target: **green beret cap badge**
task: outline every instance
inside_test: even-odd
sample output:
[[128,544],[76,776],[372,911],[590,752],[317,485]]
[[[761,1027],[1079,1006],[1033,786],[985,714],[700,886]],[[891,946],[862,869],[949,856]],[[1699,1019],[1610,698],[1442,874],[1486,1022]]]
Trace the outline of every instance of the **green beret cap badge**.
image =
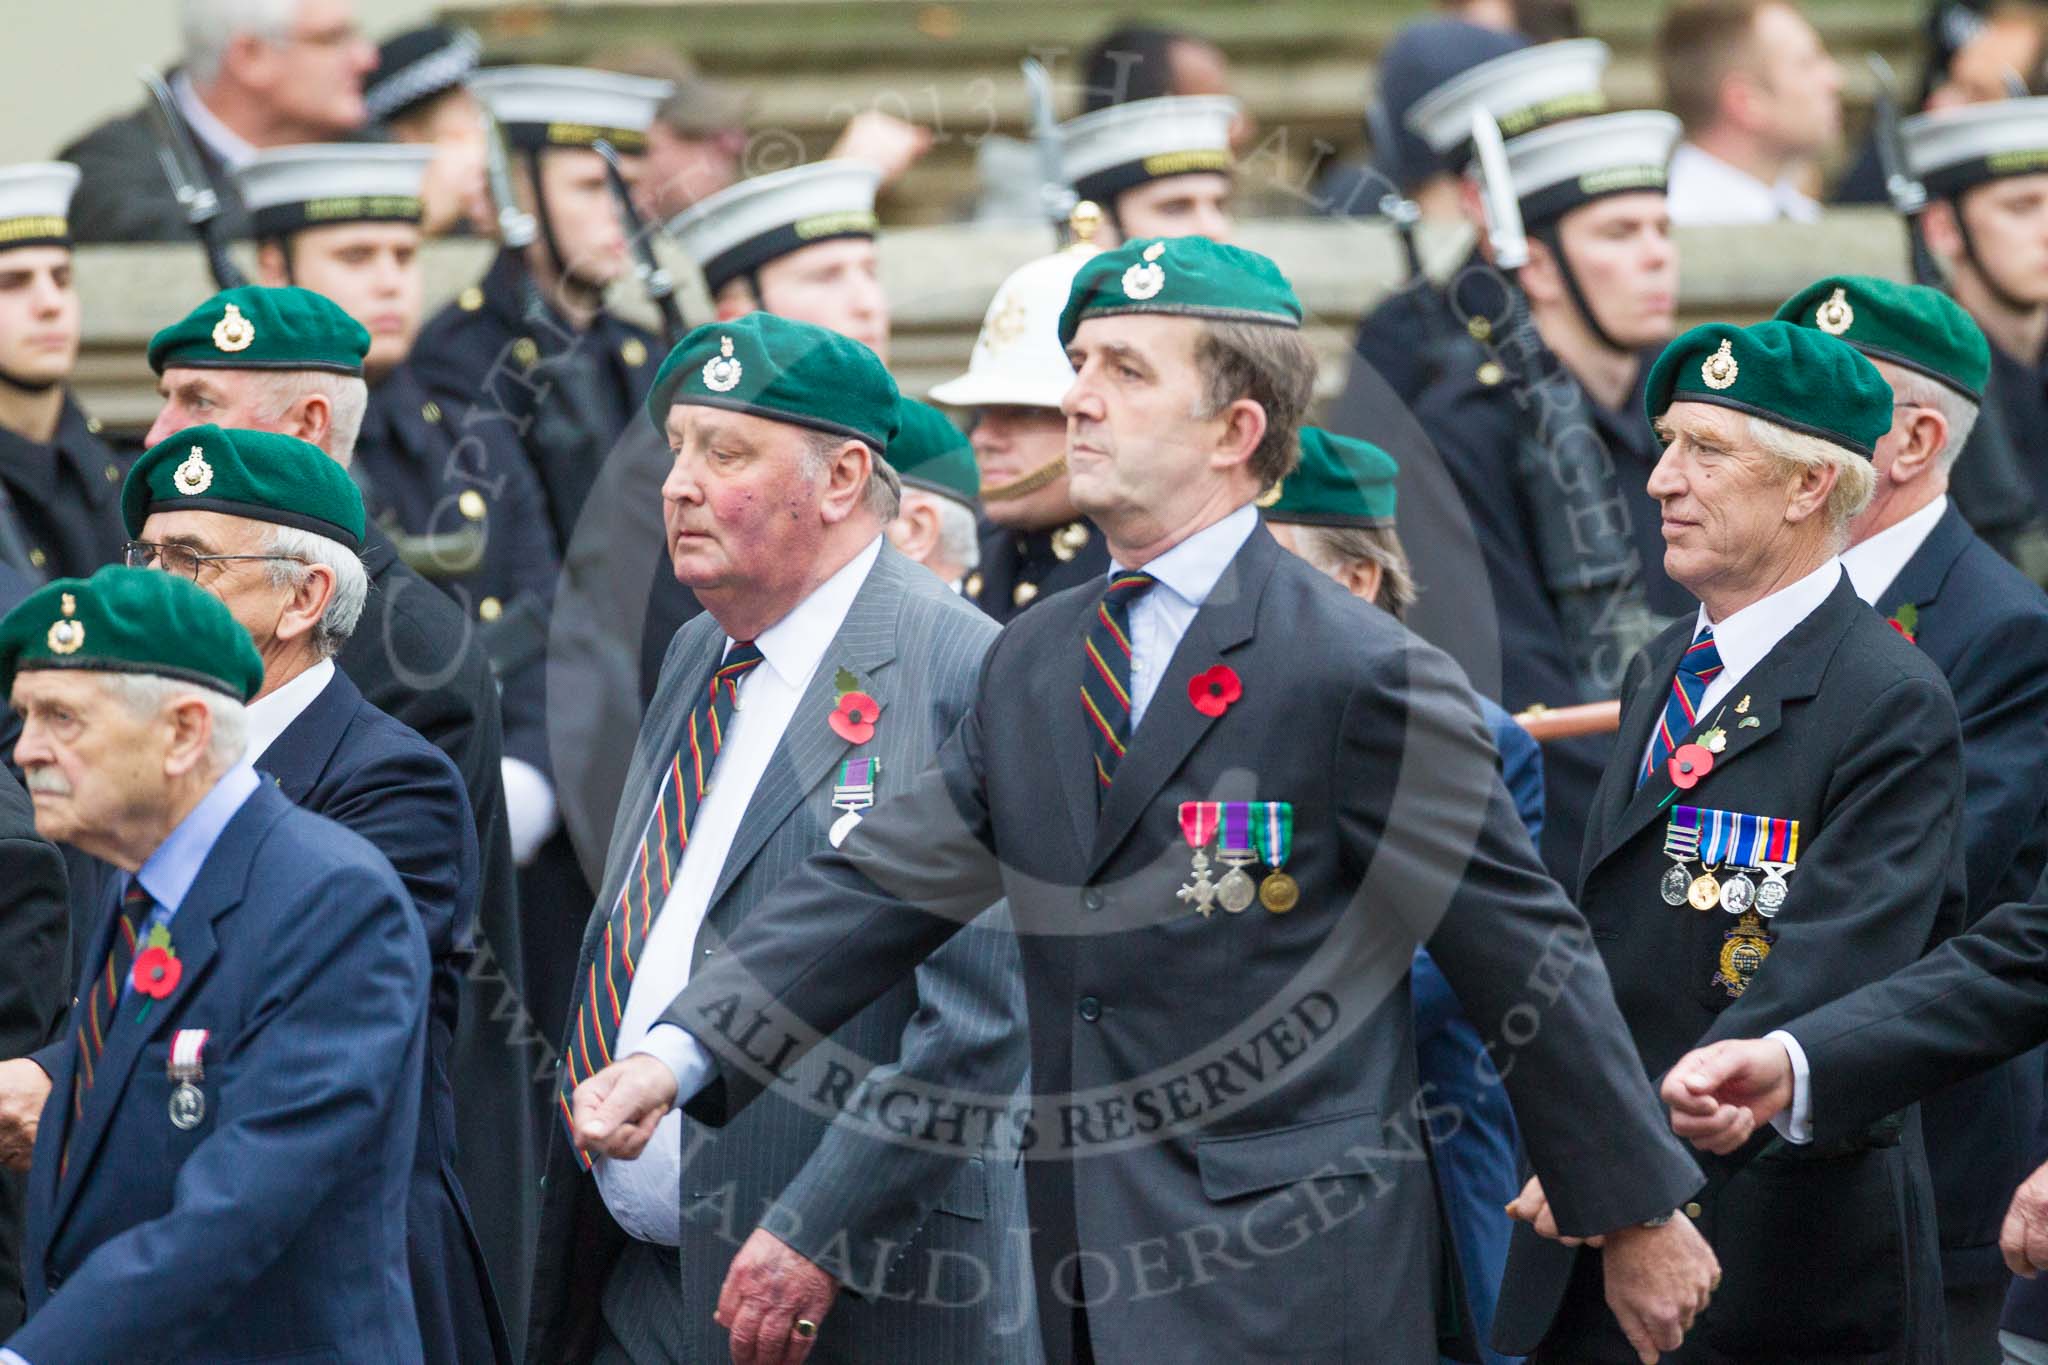
[[1848,301],[1845,287],[1836,287],[1830,297],[1818,306],[1815,313],[1815,324],[1818,329],[1830,335],[1841,336],[1854,325],[1855,311]]
[[744,366],[734,355],[734,345],[730,336],[720,336],[720,354],[707,361],[702,370],[702,378],[707,388],[715,392],[728,392],[738,385],[744,373]]
[[62,594],[60,608],[62,615],[60,619],[52,623],[46,635],[46,643],[52,652],[59,655],[69,655],[77,652],[85,644],[86,632],[84,624],[74,619],[76,611],[76,598],[69,592]]
[[203,446],[193,444],[186,458],[173,472],[173,483],[177,491],[186,496],[196,496],[205,492],[213,483],[214,473],[211,465],[205,460]]
[[1740,373],[1740,366],[1733,354],[1731,341],[1724,337],[1721,341],[1718,351],[1703,361],[1701,368],[1701,380],[1711,389],[1724,390],[1734,385]]
[[236,304],[228,303],[222,318],[213,327],[211,334],[215,347],[223,352],[236,353],[245,350],[253,343],[256,337],[255,325],[242,314]]
[[1122,289],[1129,298],[1141,301],[1153,298],[1162,290],[1166,281],[1164,269],[1157,263],[1165,250],[1164,242],[1155,242],[1144,251],[1142,261],[1129,267],[1121,278]]

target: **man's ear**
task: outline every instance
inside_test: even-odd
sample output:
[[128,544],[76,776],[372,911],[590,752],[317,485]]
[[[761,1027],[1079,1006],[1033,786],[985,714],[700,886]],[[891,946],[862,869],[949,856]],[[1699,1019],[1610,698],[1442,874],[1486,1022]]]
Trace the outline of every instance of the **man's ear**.
[[256,257],[259,283],[267,287],[284,287],[290,283],[285,254],[280,244],[273,240],[265,240],[258,245]]
[[1953,200],[1944,198],[1930,201],[1923,212],[1920,220],[1923,239],[1932,253],[1946,261],[1954,261],[1962,255],[1963,247],[1957,208]]
[[1820,462],[1812,465],[1802,466],[1794,485],[1792,494],[1787,506],[1785,517],[1788,522],[1798,524],[1823,513],[1841,472],[1832,462]]
[[1267,414],[1259,403],[1249,398],[1239,398],[1217,415],[1222,424],[1214,461],[1218,467],[1247,466],[1264,439],[1268,428]]
[[1945,416],[1937,408],[1919,407],[1910,410],[1909,438],[1906,444],[1894,454],[1889,466],[1889,475],[1893,482],[1902,484],[1912,482],[1938,461],[1949,438],[1949,427]]
[[888,532],[891,543],[908,558],[923,563],[938,545],[940,523],[937,509],[923,498],[905,498],[899,516],[889,525]]
[[743,276],[728,281],[717,291],[714,301],[717,321],[729,321],[758,310],[759,304],[749,283]]
[[874,454],[863,441],[847,440],[826,460],[825,488],[819,515],[827,525],[836,525],[852,516],[865,501],[868,480],[874,476]]
[[1528,263],[1517,272],[1517,277],[1525,295],[1533,305],[1555,305],[1565,300],[1566,292],[1561,272],[1555,255],[1547,242],[1531,237],[1527,240]]
[[326,450],[333,431],[333,405],[325,394],[314,393],[302,396],[286,414],[281,427],[283,432]]
[[205,702],[195,695],[186,695],[171,703],[164,714],[164,719],[170,730],[170,742],[164,757],[165,774],[170,777],[181,777],[197,769],[203,762],[211,743],[212,715]]
[[284,605],[275,630],[278,639],[295,641],[312,633],[318,626],[334,597],[338,584],[334,571],[324,564],[311,564],[300,578],[291,596]]

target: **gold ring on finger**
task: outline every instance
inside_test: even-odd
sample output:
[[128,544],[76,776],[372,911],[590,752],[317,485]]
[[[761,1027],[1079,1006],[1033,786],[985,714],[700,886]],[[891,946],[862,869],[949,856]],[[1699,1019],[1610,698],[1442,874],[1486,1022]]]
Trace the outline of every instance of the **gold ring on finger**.
[[797,1318],[794,1323],[793,1332],[797,1338],[808,1340],[815,1338],[818,1331],[818,1325],[815,1321],[805,1318]]

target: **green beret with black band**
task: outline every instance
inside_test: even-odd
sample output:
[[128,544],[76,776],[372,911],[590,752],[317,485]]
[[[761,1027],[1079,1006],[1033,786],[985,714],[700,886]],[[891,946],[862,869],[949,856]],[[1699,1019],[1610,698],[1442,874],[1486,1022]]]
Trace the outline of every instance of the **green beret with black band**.
[[365,509],[358,486],[342,466],[314,445],[287,435],[206,425],[184,429],[158,443],[134,464],[122,488],[122,516],[130,537],[138,536],[152,512],[186,510],[208,511],[297,528],[330,538],[360,553],[365,533]]
[[10,693],[18,672],[59,668],[164,676],[204,686],[246,702],[260,691],[264,677],[263,663],[248,633],[217,598],[187,579],[165,572],[109,564],[88,579],[62,578],[39,588],[0,620],[0,685]]
[[1872,364],[1852,346],[1818,330],[1773,320],[1742,327],[1720,321],[1695,327],[1671,342],[1653,365],[1646,384],[1645,411],[1653,425],[1675,401],[1698,401],[1730,408],[1833,443],[1870,459],[1877,443],[1891,428],[1892,390]]
[[898,432],[888,451],[888,460],[904,484],[952,498],[973,510],[978,508],[980,480],[978,467],[967,435],[940,411],[918,400],[906,397],[901,399]]
[[1981,404],[1991,365],[1989,345],[1981,329],[1962,306],[1939,289],[1863,275],[1837,275],[1824,278],[1791,297],[1776,311],[1776,320],[1813,328],[1845,341],[1868,357],[1902,366],[1927,376]]
[[1088,259],[1074,278],[1058,329],[1062,345],[1070,345],[1082,321],[1090,317],[1145,313],[1176,315],[1300,328],[1304,311],[1289,282],[1271,259],[1257,253],[1197,237],[1137,239]]
[[744,413],[865,442],[879,455],[886,455],[898,431],[900,394],[895,382],[874,352],[862,343],[817,326],[758,311],[729,321],[704,324],[689,332],[663,362],[647,398],[646,409],[658,432],[664,430],[672,405],[701,405]]
[[359,377],[371,342],[366,329],[338,305],[319,293],[296,287],[243,286],[217,293],[180,321],[154,334],[146,354],[152,370],[160,376],[169,368],[209,368],[245,370],[317,370]]
[[1398,466],[1392,456],[1373,443],[1306,426],[1299,431],[1300,459],[1296,468],[1260,502],[1269,521],[1336,527],[1383,527],[1395,524]]

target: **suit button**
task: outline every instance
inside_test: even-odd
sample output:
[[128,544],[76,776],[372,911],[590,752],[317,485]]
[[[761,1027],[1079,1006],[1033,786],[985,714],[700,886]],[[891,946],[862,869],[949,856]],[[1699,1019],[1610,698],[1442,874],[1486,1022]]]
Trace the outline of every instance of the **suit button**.
[[1097,998],[1092,996],[1085,996],[1080,1000],[1078,1010],[1080,1016],[1084,1021],[1092,1023],[1100,1019],[1101,1009],[1100,1004]]
[[1084,909],[1090,911],[1098,911],[1102,909],[1104,904],[1104,897],[1098,889],[1092,887],[1085,890],[1082,897],[1082,904]]
[[481,600],[478,606],[478,613],[479,619],[487,623],[497,621],[503,615],[503,604],[496,596],[487,596]]
[[1696,1220],[1702,1216],[1702,1205],[1695,1201],[1686,1203],[1683,1207],[1683,1211],[1688,1219]]

